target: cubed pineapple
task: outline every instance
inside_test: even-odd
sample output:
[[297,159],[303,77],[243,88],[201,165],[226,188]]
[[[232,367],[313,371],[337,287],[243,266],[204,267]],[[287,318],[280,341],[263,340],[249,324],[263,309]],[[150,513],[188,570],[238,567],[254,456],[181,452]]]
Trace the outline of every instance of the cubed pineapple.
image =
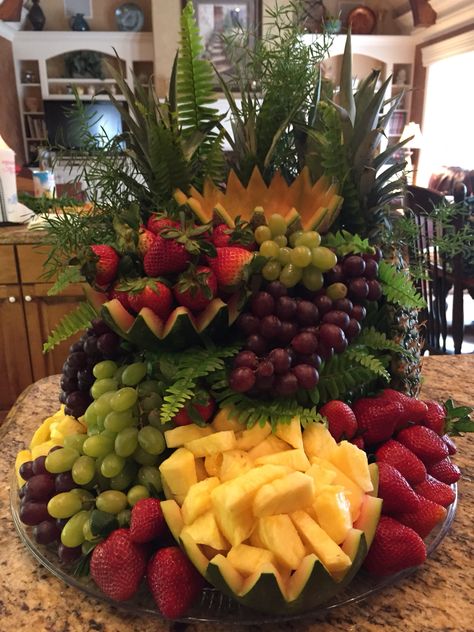
[[289,516],[285,514],[278,515],[266,516],[258,519],[256,529],[258,536],[264,547],[273,553],[280,564],[289,569],[297,569],[306,553],[304,545]]
[[252,448],[260,443],[271,434],[271,425],[267,422],[262,426],[258,424],[254,425],[253,427],[236,433],[236,448],[241,450],[248,451]]
[[315,495],[319,494],[320,492],[324,490],[327,486],[332,484],[336,476],[336,472],[329,467],[329,462],[327,467],[323,464],[326,463],[320,458],[318,462],[314,462],[306,472],[306,474],[312,477],[314,482],[315,490]]
[[331,483],[334,485],[341,485],[344,489],[348,500],[350,504],[351,517],[353,522],[358,518],[363,500],[365,495],[361,488],[355,483],[332,463],[317,457],[311,457],[311,463],[320,467],[328,468],[333,471],[335,476]]
[[184,447],[190,451],[196,457],[204,457],[236,448],[236,440],[234,431],[229,430],[227,431],[222,431],[205,436],[201,438],[195,439],[185,443]]
[[170,430],[164,432],[165,441],[168,448],[174,448],[182,446],[186,443],[193,440],[207,436],[213,433],[212,427],[206,426],[201,427],[195,424],[189,424],[184,426],[178,426]]
[[297,470],[303,472],[310,468],[310,463],[304,451],[299,449],[292,449],[281,452],[267,455],[258,458],[254,461],[255,465],[273,464],[286,466],[293,470]]
[[57,423],[60,417],[56,415],[48,418],[42,422],[40,426],[36,429],[31,440],[29,448],[32,449],[46,442],[50,439],[50,429],[51,425]]
[[316,456],[327,459],[332,452],[337,446],[336,442],[325,426],[320,423],[316,422],[314,423],[308,424],[303,432],[303,439],[304,449],[308,457]]
[[314,501],[314,483],[312,478],[298,471],[289,474],[264,485],[258,490],[253,502],[253,512],[256,517],[260,517],[277,514],[286,514],[296,510],[304,508],[309,505]]
[[268,437],[251,449],[248,453],[251,459],[254,460],[261,456],[263,456],[280,452],[291,449],[290,445],[272,433]]
[[84,434],[87,430],[85,426],[73,417],[66,414],[64,417],[60,419],[55,423],[51,424],[50,431],[50,439],[61,439],[68,435],[79,434]]
[[219,472],[219,477],[222,482],[230,480],[250,470],[254,466],[248,452],[240,450],[230,450],[222,453],[222,461]]
[[215,432],[216,431],[232,430],[236,432],[241,431],[245,429],[244,425],[239,422],[236,417],[230,417],[231,409],[228,407],[223,407],[217,414],[214,418],[211,424]]
[[217,477],[210,477],[196,483],[189,488],[181,508],[184,524],[188,525],[194,522],[197,518],[200,515],[211,509],[212,505],[211,500],[211,492],[221,483]]
[[341,544],[345,539],[352,526],[352,520],[350,510],[350,504],[341,486],[331,486],[322,491],[315,499],[313,505],[318,523],[337,544]]
[[361,450],[356,446],[344,440],[338,446],[331,454],[329,460],[345,474],[365,492],[372,492],[373,486],[367,460],[367,456],[365,452]]
[[204,458],[195,458],[195,463],[197,478],[198,481],[202,481],[208,477],[208,474],[206,470],[204,462]]
[[217,525],[214,514],[211,509],[201,515],[191,524],[184,527],[181,534],[186,533],[198,544],[206,545],[218,551],[226,551],[230,549],[230,545],[229,544],[220,531]]
[[162,462],[159,468],[163,482],[163,486],[168,488],[170,492],[180,505],[181,504],[190,487],[197,482],[197,476],[194,455],[190,451],[185,448],[179,448],[173,452],[169,458]]
[[288,423],[280,423],[276,426],[275,435],[289,444],[294,448],[299,449],[304,449],[301,426],[299,417],[295,417]]
[[257,571],[263,564],[270,563],[274,563],[275,558],[272,552],[264,548],[256,547],[245,544],[242,543],[230,549],[227,555],[228,561],[243,575],[249,575]]
[[63,446],[63,438],[57,438],[55,439],[51,439],[42,443],[40,443],[31,448],[31,460],[35,460],[38,456],[46,456],[53,447],[58,446]]
[[209,476],[219,476],[223,458],[222,453],[217,453],[215,454],[209,455],[204,458],[204,466],[206,471]]

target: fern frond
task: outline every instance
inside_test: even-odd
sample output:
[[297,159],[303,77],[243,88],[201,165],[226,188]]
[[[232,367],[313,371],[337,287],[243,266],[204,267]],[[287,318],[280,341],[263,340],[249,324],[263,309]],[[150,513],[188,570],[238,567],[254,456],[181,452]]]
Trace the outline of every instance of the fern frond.
[[358,347],[354,347],[347,350],[347,357],[361,366],[369,370],[373,374],[383,378],[387,381],[390,381],[390,376],[381,359],[373,355],[369,354],[366,348]]
[[71,284],[79,282],[82,278],[79,266],[68,266],[59,273],[56,281],[51,288],[47,291],[48,296],[53,296],[59,294]]
[[363,365],[356,360],[348,355],[349,350],[342,354],[336,355],[324,364],[321,371],[319,384],[316,388],[319,396],[319,403],[322,404],[332,399],[350,400],[355,393],[359,394],[363,391],[370,389],[373,384],[377,381],[378,377],[369,367]]
[[350,253],[371,253],[375,251],[370,245],[368,239],[362,239],[359,235],[355,235],[345,230],[341,230],[334,233],[329,233],[324,236],[324,245],[332,249],[335,249],[337,255],[344,256]]
[[43,353],[47,352],[79,331],[86,329],[90,326],[92,320],[97,317],[97,313],[93,307],[87,302],[82,302],[76,309],[63,317],[56,327],[51,333],[43,346]]
[[407,274],[402,271],[398,271],[394,266],[382,261],[379,263],[379,280],[381,284],[383,292],[389,302],[396,304],[408,309],[420,309],[424,307],[425,303],[423,299],[416,290]]
[[357,338],[355,342],[355,346],[363,346],[372,350],[387,351],[405,354],[409,352],[393,340],[388,338],[384,333],[371,326],[363,329],[361,333]]

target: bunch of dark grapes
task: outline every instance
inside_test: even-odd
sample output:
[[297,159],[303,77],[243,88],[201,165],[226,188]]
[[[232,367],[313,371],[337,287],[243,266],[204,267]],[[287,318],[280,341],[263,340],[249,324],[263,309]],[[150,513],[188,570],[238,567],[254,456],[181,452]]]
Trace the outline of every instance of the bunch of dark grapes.
[[[305,297],[290,296],[288,289],[279,281],[268,283],[265,289],[254,294],[250,301],[248,312],[242,313],[238,320],[238,328],[246,336],[245,349],[236,356],[229,379],[230,386],[234,391],[252,394],[270,394],[278,396],[292,396],[300,389],[312,389],[319,383],[319,372],[322,362],[346,350],[350,342],[358,336],[361,330],[361,322],[366,316],[365,301],[378,301],[383,293],[378,279],[378,263],[381,256],[378,251],[375,255],[350,255],[343,258],[330,270],[324,274],[324,287],[316,293],[303,290]],[[298,286],[293,293],[298,294]]]
[[95,380],[92,372],[94,365],[103,360],[117,360],[121,354],[120,337],[110,329],[103,320],[95,319],[92,325],[80,339],[70,347],[68,356],[62,368],[62,375],[60,384],[61,390],[59,398],[60,402],[65,405],[65,413],[77,418],[83,415],[89,405],[94,400],[90,394],[90,388]]

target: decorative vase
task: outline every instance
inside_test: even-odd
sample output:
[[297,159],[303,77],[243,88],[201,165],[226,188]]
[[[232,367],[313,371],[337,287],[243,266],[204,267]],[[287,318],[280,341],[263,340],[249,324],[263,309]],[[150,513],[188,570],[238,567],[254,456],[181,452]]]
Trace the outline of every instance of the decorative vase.
[[46,18],[40,5],[39,4],[39,0],[32,0],[33,4],[31,8],[28,13],[28,18],[32,26],[34,31],[42,31],[45,25]]
[[70,23],[72,31],[89,31],[90,27],[84,17],[84,14],[78,13],[72,17]]

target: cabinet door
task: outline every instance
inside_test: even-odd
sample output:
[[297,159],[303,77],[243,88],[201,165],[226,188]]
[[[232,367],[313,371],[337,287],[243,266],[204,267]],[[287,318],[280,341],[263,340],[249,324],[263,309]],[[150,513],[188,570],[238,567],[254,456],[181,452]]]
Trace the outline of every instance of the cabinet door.
[[28,340],[25,322],[20,285],[0,285],[0,409],[9,409],[19,395],[33,380],[31,368]]
[[42,354],[43,345],[51,332],[63,317],[74,309],[84,298],[84,292],[80,285],[69,286],[62,294],[55,296],[48,296],[47,292],[53,285],[48,283],[38,283],[34,284],[22,284],[23,294],[28,335],[30,344],[31,360],[34,381],[46,376],[61,373],[62,366],[68,353],[69,346],[80,337],[80,333],[62,343],[46,354]]

